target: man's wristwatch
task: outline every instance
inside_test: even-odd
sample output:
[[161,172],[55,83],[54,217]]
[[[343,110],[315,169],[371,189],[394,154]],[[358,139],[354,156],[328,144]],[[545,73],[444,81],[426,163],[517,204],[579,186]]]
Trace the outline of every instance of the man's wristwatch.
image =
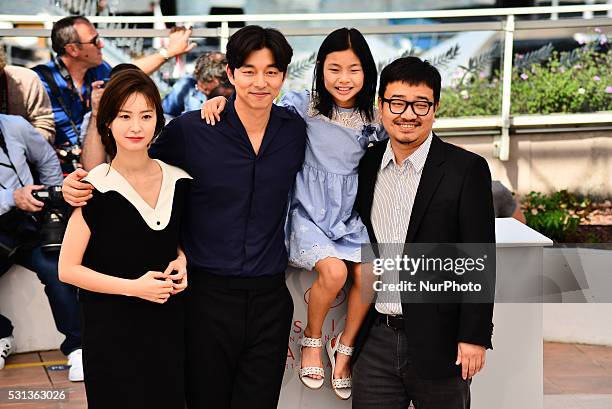
[[158,52],[158,54],[162,56],[166,61],[170,58],[168,52],[169,51],[165,48],[160,48]]

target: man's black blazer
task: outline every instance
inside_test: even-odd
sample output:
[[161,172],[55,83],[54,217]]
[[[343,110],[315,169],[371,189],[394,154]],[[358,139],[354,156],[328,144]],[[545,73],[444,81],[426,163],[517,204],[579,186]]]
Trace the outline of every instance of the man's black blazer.
[[[490,173],[487,162],[482,157],[445,142],[434,135],[425,164],[413,206],[405,243],[495,243],[495,226]],[[410,346],[414,351],[413,362],[418,374],[425,379],[432,379],[456,376],[461,373],[461,366],[455,366],[458,342],[465,342],[491,348],[493,304],[410,304],[402,304],[406,330]],[[368,149],[360,164],[358,192],[355,207],[367,229],[372,243],[377,243],[371,220],[371,214],[375,185],[387,141],[383,141],[375,144]],[[376,312],[373,304],[357,337],[353,365],[356,361],[376,318]]]

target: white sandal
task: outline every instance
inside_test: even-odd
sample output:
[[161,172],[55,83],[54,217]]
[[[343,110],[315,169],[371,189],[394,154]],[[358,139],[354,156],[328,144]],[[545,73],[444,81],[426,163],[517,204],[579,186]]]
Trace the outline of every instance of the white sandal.
[[[300,368],[298,371],[299,378],[304,385],[309,388],[314,390],[319,389],[323,386],[325,379],[324,380],[325,375],[323,367],[306,367],[304,368]],[[323,346],[321,338],[311,338],[304,336],[301,340],[300,352],[304,346],[305,347],[322,348]],[[320,375],[322,379],[316,379],[309,376],[310,375]]]
[[348,356],[352,356],[354,349],[353,347],[349,347],[341,343],[340,340],[342,332],[336,337],[336,344],[333,348],[331,344],[333,338],[330,338],[326,345],[326,350],[332,367],[331,372],[332,370],[331,380],[332,388],[337,397],[343,400],[346,400],[350,398],[352,393],[352,377],[347,378],[335,379],[333,377],[336,362],[335,357],[336,353],[341,353]]

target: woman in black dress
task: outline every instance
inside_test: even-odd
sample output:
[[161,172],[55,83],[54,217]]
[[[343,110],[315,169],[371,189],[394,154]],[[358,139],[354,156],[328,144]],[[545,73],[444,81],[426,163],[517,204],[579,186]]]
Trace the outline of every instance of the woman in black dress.
[[151,79],[138,69],[117,73],[107,85],[100,102],[97,119],[98,131],[107,152],[112,159],[110,164],[102,164],[91,170],[86,179],[95,188],[86,206],[75,209],[68,224],[59,260],[60,280],[79,287],[82,312],[83,359],[88,407],[94,409],[143,408],[184,409],[183,369],[184,365],[184,334],[183,290],[187,287],[186,260],[179,246],[181,215],[190,177],[180,169],[148,157],[147,147],[165,124],[159,94]]

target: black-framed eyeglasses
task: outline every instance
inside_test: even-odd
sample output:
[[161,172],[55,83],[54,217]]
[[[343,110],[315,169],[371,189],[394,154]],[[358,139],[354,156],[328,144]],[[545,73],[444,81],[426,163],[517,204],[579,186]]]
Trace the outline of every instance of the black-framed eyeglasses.
[[83,45],[87,44],[91,44],[97,47],[99,46],[102,40],[99,36],[99,34],[97,34],[89,41],[85,42],[77,41],[72,43],[75,43]]
[[390,99],[382,98],[382,101],[388,103],[390,112],[394,114],[399,115],[403,114],[408,108],[410,106],[413,112],[418,116],[426,116],[429,112],[434,103],[430,101],[419,100],[415,101],[407,101],[400,99],[392,98]]

